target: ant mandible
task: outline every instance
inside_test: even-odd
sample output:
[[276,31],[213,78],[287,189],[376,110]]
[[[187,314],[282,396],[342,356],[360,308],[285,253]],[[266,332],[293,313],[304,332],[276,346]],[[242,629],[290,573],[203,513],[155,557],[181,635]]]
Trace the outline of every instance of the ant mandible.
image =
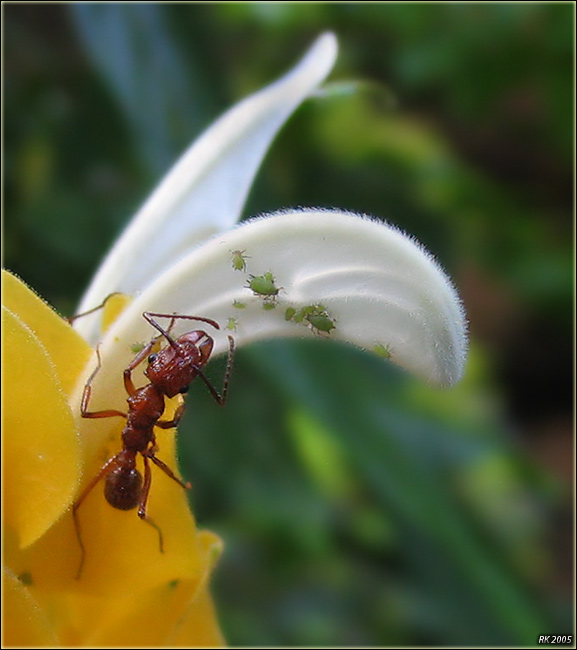
[[[81,552],[81,559],[76,578],[80,578],[85,558],[85,548],[81,536],[78,509],[88,495],[101,479],[105,479],[105,498],[111,506],[121,510],[130,510],[138,507],[138,516],[155,528],[159,536],[160,551],[163,552],[163,536],[160,528],[147,514],[146,508],[151,484],[150,460],[184,489],[191,489],[191,484],[178,478],[170,468],[156,456],[157,449],[154,428],[170,429],[177,426],[184,412],[184,402],[179,406],[171,420],[161,420],[165,407],[165,397],[171,398],[187,392],[190,384],[197,376],[201,378],[218,404],[224,405],[226,401],[234,351],[234,339],[229,335],[229,352],[221,395],[216,391],[201,369],[208,363],[215,342],[206,332],[199,330],[190,331],[175,339],[169,334],[177,320],[194,320],[206,323],[219,330],[219,324],[208,318],[184,315],[144,312],[142,317],[161,334],[149,342],[136,356],[124,371],[124,385],[127,393],[128,413],[112,409],[89,412],[88,407],[92,391],[92,383],[101,367],[100,353],[97,348],[98,364],[85,385],[81,403],[81,417],[86,418],[124,417],[127,421],[122,434],[122,449],[105,463],[94,478],[86,486],[72,506],[72,515]],[[131,373],[148,357],[144,374],[151,382],[140,388],[135,388]],[[136,458],[138,454],[142,455],[144,466],[144,480],[136,465]],[[166,331],[154,318],[171,318],[170,323]],[[162,338],[166,339],[167,345],[155,353],[150,353]]]

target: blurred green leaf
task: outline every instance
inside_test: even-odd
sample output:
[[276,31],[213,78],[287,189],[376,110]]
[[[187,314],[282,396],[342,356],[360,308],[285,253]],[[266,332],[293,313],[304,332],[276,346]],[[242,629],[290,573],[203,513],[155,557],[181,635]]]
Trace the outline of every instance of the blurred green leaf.
[[204,113],[210,96],[191,60],[184,60],[170,27],[166,13],[160,6],[153,4],[126,5],[122,4],[78,4],[69,5],[85,47],[110,90],[123,109],[126,121],[132,129],[134,146],[144,159],[152,172],[159,174],[166,170],[180,152],[182,142],[191,137],[208,116]]

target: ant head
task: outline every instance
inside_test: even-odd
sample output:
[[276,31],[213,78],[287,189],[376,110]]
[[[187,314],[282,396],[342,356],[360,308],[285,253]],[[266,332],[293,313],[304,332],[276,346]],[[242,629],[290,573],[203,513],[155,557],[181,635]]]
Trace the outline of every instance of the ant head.
[[186,392],[190,383],[209,359],[215,341],[203,331],[191,331],[176,339],[168,337],[168,344],[156,354],[151,354],[148,359],[148,366],[144,372],[150,381],[154,385],[164,394],[169,397],[173,397],[178,394]]
[[177,339],[176,344],[179,348],[179,354],[184,355],[188,354],[192,349],[196,349],[200,354],[200,360],[198,364],[201,367],[207,363],[213,350],[214,340],[205,331],[196,330],[186,333]]

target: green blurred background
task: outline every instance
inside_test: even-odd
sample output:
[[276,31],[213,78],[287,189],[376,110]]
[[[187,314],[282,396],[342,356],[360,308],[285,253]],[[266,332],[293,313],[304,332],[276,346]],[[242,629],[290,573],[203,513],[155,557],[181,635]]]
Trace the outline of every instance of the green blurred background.
[[[192,502],[201,525],[221,533],[227,546],[213,583],[223,629],[231,645],[535,645],[539,634],[573,634],[573,142],[573,3],[479,4],[246,3],[218,4],[4,4],[5,132],[4,263],[64,313],[70,314],[107,248],[179,153],[218,113],[287,70],[321,31],[333,29],[342,47],[332,81],[356,81],[355,90],[308,102],[286,126],[267,157],[244,215],[299,205],[339,207],[385,218],[418,238],[443,263],[461,292],[470,322],[471,348],[465,379],[451,391],[435,391],[371,355],[326,341],[275,341],[239,350],[228,406],[220,411],[198,385],[191,390],[187,417],[179,432],[182,473],[194,483]],[[216,359],[209,370],[218,385],[224,364]]]

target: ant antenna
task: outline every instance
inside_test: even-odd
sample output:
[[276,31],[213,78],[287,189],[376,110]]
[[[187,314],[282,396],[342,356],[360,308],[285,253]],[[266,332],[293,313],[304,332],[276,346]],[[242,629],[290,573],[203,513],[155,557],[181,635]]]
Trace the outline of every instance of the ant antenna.
[[[143,316],[151,326],[158,330],[166,339],[173,349],[175,349],[180,355],[181,351],[177,343],[169,333],[177,319],[195,320],[206,323],[218,330],[220,330],[219,324],[215,321],[209,318],[192,316],[175,314],[171,315],[153,312],[144,312]],[[160,324],[155,321],[153,317],[170,317],[171,321],[167,330],[164,330]]]

